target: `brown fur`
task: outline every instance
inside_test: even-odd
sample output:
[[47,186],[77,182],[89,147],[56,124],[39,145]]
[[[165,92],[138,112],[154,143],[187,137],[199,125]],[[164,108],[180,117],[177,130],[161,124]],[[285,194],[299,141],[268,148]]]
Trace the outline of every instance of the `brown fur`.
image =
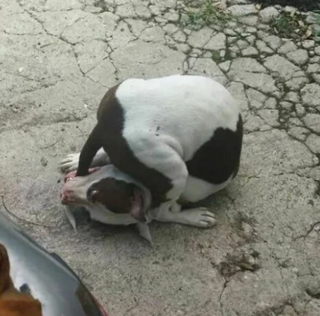
[[42,308],[41,303],[30,295],[19,292],[15,287],[10,277],[10,264],[8,254],[6,248],[0,243],[0,316],[42,316]]
[[112,178],[105,178],[96,183],[92,185],[89,191],[94,191],[95,193],[91,198],[93,203],[98,202],[110,209],[112,212],[121,214],[122,213],[129,213],[131,209],[132,200],[134,195],[134,185],[123,181]]

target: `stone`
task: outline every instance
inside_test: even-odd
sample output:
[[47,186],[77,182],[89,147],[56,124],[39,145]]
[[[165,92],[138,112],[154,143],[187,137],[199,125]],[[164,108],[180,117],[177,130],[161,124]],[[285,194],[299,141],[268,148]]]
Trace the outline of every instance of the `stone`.
[[125,4],[117,6],[116,12],[115,14],[120,17],[123,18],[134,18],[136,15],[135,9],[133,4],[131,3],[125,3]]
[[78,20],[73,24],[69,27],[67,27],[61,35],[62,38],[71,43],[75,44],[79,43],[83,41],[88,41],[96,39],[97,40],[105,40],[105,32],[104,25],[101,20],[96,16],[92,14],[88,14],[87,16],[83,18]]
[[244,71],[242,72],[234,73],[230,71],[229,72],[229,76],[231,80],[241,82],[253,88],[258,89],[265,93],[271,93],[277,91],[277,87],[275,85],[275,80],[269,75],[261,73],[253,73]]
[[256,33],[257,31],[258,30],[254,27],[248,26],[246,29],[247,32],[252,33]]
[[310,61],[309,59],[310,63],[320,63],[320,56],[315,56],[311,58],[310,57]]
[[296,103],[300,102],[300,98],[298,93],[296,92],[290,91],[292,92],[288,92],[285,96],[284,99],[288,101],[290,101]]
[[237,38],[238,37],[231,36],[229,37],[227,37],[227,43],[230,44],[234,43]]
[[298,90],[302,88],[306,83],[309,83],[309,79],[306,77],[302,77],[304,76],[300,77],[294,78],[285,82],[285,86],[291,90]]
[[313,64],[309,64],[307,69],[306,72],[309,73],[313,73],[320,72],[320,65],[317,63]]
[[274,127],[276,127],[280,125],[278,121],[278,110],[267,109],[263,109],[258,111],[259,116],[267,123],[267,125]]
[[278,53],[281,54],[286,54],[290,52],[292,52],[296,50],[297,50],[297,46],[291,41],[288,41],[278,49]]
[[305,108],[302,106],[303,105],[299,103],[295,105],[296,111],[296,112],[298,115],[299,116],[303,116],[306,112]]
[[307,127],[314,131],[318,133],[320,133],[320,116],[319,114],[307,113],[302,119],[304,123],[305,123]]
[[[147,28],[140,34],[139,38],[147,42],[157,42],[165,44],[166,43],[165,38],[165,34],[163,30],[160,26],[155,26]],[[182,34],[184,35],[183,32]]]
[[258,16],[254,15],[248,15],[250,16],[246,16],[240,17],[238,18],[239,22],[250,26],[256,26],[258,22]]
[[284,58],[279,55],[272,55],[274,56],[267,57],[264,62],[264,66],[270,70],[274,72],[277,72],[282,79],[287,80],[291,79],[297,71],[300,71],[300,68],[296,66]]
[[178,21],[179,17],[179,14],[176,12],[168,12],[164,14],[164,18],[169,21],[171,22],[175,22]]
[[320,153],[320,138],[319,136],[314,134],[310,134],[306,140],[306,144],[310,149],[313,153]]
[[236,43],[239,49],[243,49],[248,47],[249,45],[250,44],[246,41],[241,39],[242,40],[238,40],[237,43]]
[[167,24],[163,27],[163,29],[168,35],[172,35],[176,32],[180,30],[179,29],[176,25],[169,23]]
[[224,32],[226,35],[231,36],[235,36],[237,33],[233,30],[229,29],[225,29]]
[[74,48],[75,54],[77,55],[77,59],[79,66],[84,73],[86,73],[104,59],[108,57],[107,48],[108,47],[107,43],[100,41],[92,40],[94,41],[87,42],[83,42],[75,45]]
[[[72,11],[60,12],[62,11],[52,12],[41,12],[37,14],[38,21],[42,23],[43,27],[47,30],[47,32],[56,36],[60,36],[67,28],[71,26],[79,20],[87,16],[85,12],[80,10],[76,12]],[[109,27],[113,30],[115,29],[117,19],[111,12]]]
[[190,74],[205,75],[209,76],[224,85],[227,83],[227,79],[223,72],[222,72],[218,66],[212,59],[208,58],[198,58],[188,72]]
[[148,8],[147,6],[143,5],[135,5],[135,12],[138,17],[145,19],[149,19],[151,17],[151,13]]
[[268,31],[270,30],[270,26],[266,24],[260,23],[262,24],[258,24],[257,27],[259,30],[263,30]]
[[137,19],[126,19],[126,23],[128,23],[130,28],[131,33],[135,36],[138,37],[141,35],[142,31],[146,30],[148,28],[148,24],[145,21]]
[[277,50],[282,44],[282,40],[278,37],[274,35],[270,35],[270,36],[263,37],[262,40],[266,42],[273,50]]
[[300,65],[304,65],[308,60],[309,58],[308,53],[306,50],[302,49],[298,49],[298,50],[291,52],[290,51],[287,55],[288,59],[295,63],[296,64]]
[[273,97],[269,98],[266,102],[265,100],[265,105],[264,105],[266,109],[276,109],[277,105],[277,100],[274,98]]
[[284,11],[285,12],[289,13],[293,13],[297,11],[297,8],[296,8],[292,6],[285,6]]
[[320,46],[317,46],[314,51],[316,51],[314,52],[318,55],[320,55]]
[[116,71],[115,68],[109,59],[104,59],[106,60],[103,60],[94,67],[87,72],[87,76],[93,80],[94,82],[98,82],[102,85],[105,86],[110,87],[116,84],[116,81],[113,75]]
[[209,41],[211,38],[213,34],[213,32],[210,28],[206,27],[205,27],[201,29],[202,30],[191,32],[193,33],[189,36],[188,43],[190,46],[200,48],[204,47]]
[[320,74],[312,74],[312,76],[313,80],[314,80],[318,83],[320,83]]
[[271,127],[259,116],[251,114],[253,113],[248,113],[246,116],[246,120],[244,124],[244,127],[245,131],[251,132],[260,131],[266,131],[271,130]]
[[246,5],[234,5],[228,8],[229,12],[233,15],[238,17],[240,16],[244,16],[257,13],[258,11],[254,4],[248,4]]
[[251,36],[246,37],[246,41],[250,43],[250,45],[254,45],[255,41],[256,41],[256,37],[253,35],[249,35]]
[[259,16],[262,22],[267,23],[268,23],[273,19],[279,16],[280,14],[278,10],[271,6],[269,7],[265,7],[267,8],[263,9],[259,12]]
[[186,41],[186,35],[181,31],[179,31],[175,33],[172,36],[172,38],[176,41],[180,43],[185,43]]
[[210,40],[205,46],[204,48],[206,49],[213,50],[218,50],[225,49],[226,47],[226,35],[223,33],[219,33],[215,35],[210,39]]
[[249,111],[249,103],[246,95],[244,86],[242,83],[238,82],[230,82],[227,87],[228,91],[236,98],[239,104],[240,109],[242,113],[245,112]]
[[305,141],[306,137],[306,136],[309,132],[308,130],[302,127],[298,127],[295,126],[291,127],[290,127],[288,131],[288,134],[301,141]]
[[148,7],[152,15],[157,16],[161,14],[161,10],[159,9],[160,8],[154,5],[151,5]]
[[319,85],[315,83],[310,83],[312,84],[307,84],[301,91],[301,96],[303,104],[303,105],[312,107],[316,107],[320,108],[319,99],[320,101],[320,87]]
[[265,73],[267,72],[265,68],[256,60],[252,58],[237,58],[239,59],[235,59],[232,61],[232,65],[230,70],[236,72],[244,72]]
[[175,46],[177,49],[178,50],[186,54],[187,53],[190,51],[190,47],[186,44],[176,44]]
[[169,48],[165,45],[158,43],[147,43],[139,39],[140,40],[133,41],[124,46],[122,46],[116,49],[111,53],[111,57],[115,66],[118,71],[119,81],[131,77],[139,77],[146,78],[153,77],[156,71],[157,76],[164,76],[170,74],[182,73],[182,64],[186,57],[183,53]]
[[218,65],[223,72],[228,72],[230,68],[231,62],[229,59],[228,61],[226,61],[222,63],[218,64]]
[[258,109],[262,107],[263,107],[265,100],[266,102],[267,96],[256,90],[251,88],[249,88],[246,92],[246,94],[247,96],[251,107]]
[[314,47],[315,45],[315,41],[313,40],[305,40],[302,42],[302,46],[306,49],[310,49]]
[[279,103],[281,104],[279,104],[281,108],[287,110],[287,111],[291,111],[292,110],[292,106],[293,106],[291,102],[283,101],[281,102]]
[[129,28],[127,24],[123,21],[122,21],[120,22],[119,22],[116,28],[113,32],[112,38],[111,36],[108,40],[108,42],[109,44],[113,50],[124,44],[127,44],[137,38],[131,33]]
[[245,56],[257,56],[259,54],[258,50],[254,47],[252,46],[251,46],[247,47],[248,48],[242,50],[242,55]]
[[273,53],[273,50],[267,46],[265,42],[261,40],[257,40],[256,42],[256,46],[260,52],[261,52],[269,54]]

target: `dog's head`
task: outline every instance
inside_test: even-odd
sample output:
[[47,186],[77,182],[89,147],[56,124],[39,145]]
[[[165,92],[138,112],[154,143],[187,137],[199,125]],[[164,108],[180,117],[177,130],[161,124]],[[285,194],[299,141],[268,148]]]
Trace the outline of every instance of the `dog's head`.
[[61,196],[62,203],[68,205],[73,204],[86,207],[87,205],[93,206],[98,203],[102,205],[112,212],[119,214],[130,214],[139,221],[145,221],[145,215],[151,204],[151,196],[150,191],[132,178],[119,170],[112,165],[108,165],[90,170],[90,175],[83,177],[75,177],[75,172],[68,174],[65,179],[65,182]]
[[35,299],[29,294],[20,293],[19,291],[15,289],[10,276],[10,264],[8,254],[6,248],[0,243],[0,316],[42,316],[42,307],[39,301]]

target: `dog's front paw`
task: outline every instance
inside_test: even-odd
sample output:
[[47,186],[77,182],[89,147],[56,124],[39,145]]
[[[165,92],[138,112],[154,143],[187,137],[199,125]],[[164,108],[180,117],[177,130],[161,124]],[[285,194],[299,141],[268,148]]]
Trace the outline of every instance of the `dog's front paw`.
[[205,228],[211,227],[215,225],[216,225],[217,221],[216,220],[215,215],[210,212],[205,208],[202,207],[200,208],[191,209],[184,211],[181,212],[181,216],[183,213],[184,219],[185,217],[186,224],[193,226]]
[[59,167],[61,171],[67,173],[77,170],[79,162],[80,154],[81,153],[78,153],[74,154],[70,154],[60,162]]

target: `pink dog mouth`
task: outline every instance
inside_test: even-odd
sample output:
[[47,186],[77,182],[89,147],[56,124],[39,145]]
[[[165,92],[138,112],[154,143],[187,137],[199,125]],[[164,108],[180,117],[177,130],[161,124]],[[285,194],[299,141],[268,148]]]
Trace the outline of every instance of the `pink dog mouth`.
[[[74,196],[73,191],[66,189],[65,186],[64,186],[60,195],[60,197],[61,203],[66,205],[69,204],[76,202],[74,198],[72,197]],[[64,178],[64,182],[65,184],[70,181],[76,178],[76,175],[77,171],[75,171],[68,173]],[[89,175],[95,172],[101,168],[99,167],[95,167],[97,168],[90,168],[88,172],[89,172]]]

